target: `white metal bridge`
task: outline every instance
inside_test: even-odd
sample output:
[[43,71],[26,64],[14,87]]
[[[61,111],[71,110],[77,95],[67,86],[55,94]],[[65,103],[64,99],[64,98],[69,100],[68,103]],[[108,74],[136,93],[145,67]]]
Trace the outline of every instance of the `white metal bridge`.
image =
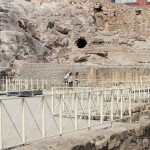
[[12,91],[21,91],[39,89],[43,90],[44,94],[42,95],[30,97],[20,97],[14,96],[9,97],[4,95],[0,97],[0,149],[4,149],[20,145],[26,144],[26,143],[54,136],[62,135],[65,133],[71,132],[87,128],[88,129],[94,126],[98,126],[102,125],[111,126],[114,121],[131,121],[131,109],[132,103],[136,102],[141,103],[150,103],[150,81],[143,80],[139,81],[131,82],[104,82],[100,81],[95,83],[94,81],[89,83],[84,80],[79,83],[81,84],[77,87],[69,87],[65,84],[57,82],[53,82],[45,78],[42,79],[5,77],[1,79],[1,90],[5,93]]

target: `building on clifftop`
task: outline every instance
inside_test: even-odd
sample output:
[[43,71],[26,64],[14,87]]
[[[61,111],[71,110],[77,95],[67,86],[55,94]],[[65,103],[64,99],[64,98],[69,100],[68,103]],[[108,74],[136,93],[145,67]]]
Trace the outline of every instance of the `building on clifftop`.
[[126,4],[130,6],[144,7],[150,7],[150,0],[109,0],[110,2],[117,3],[122,3]]

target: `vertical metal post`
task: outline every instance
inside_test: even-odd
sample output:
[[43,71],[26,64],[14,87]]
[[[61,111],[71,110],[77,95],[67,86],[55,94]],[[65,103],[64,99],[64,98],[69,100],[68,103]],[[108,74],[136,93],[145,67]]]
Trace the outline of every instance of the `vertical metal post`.
[[130,122],[131,124],[131,89],[129,89],[129,112]]
[[13,89],[13,77],[11,77],[10,80],[10,87],[12,91]]
[[138,92],[137,94],[138,91],[137,86],[137,82],[136,80],[134,84],[135,88],[135,100],[139,99],[137,97]]
[[146,99],[146,93],[145,95],[146,86],[144,84],[144,102]]
[[83,94],[84,94],[82,89],[81,98],[81,105],[84,110],[84,105]]
[[149,97],[149,87],[148,84],[146,90],[147,88],[146,92],[147,90],[147,100]]
[[29,79],[27,77],[27,91],[29,88]]
[[25,139],[26,141],[25,136],[26,136],[25,133],[25,98],[22,98],[22,141],[24,145],[25,143]]
[[18,90],[18,79],[16,77],[15,81],[16,85],[15,90]]
[[13,80],[14,92],[16,89],[16,80],[13,76]]
[[103,92],[105,91],[102,91],[100,95],[100,122],[102,125],[103,121],[103,106],[104,96],[103,98],[104,93]]
[[44,88],[43,77],[42,78],[42,90],[44,90]]
[[5,83],[4,85],[4,77],[2,77],[2,90],[6,90],[4,88]]
[[136,98],[135,95],[136,97],[136,95],[135,91],[136,92],[135,86],[136,86],[134,83],[133,87],[134,85],[134,102]]
[[20,78],[18,78],[18,89],[20,92]]
[[113,121],[113,108],[114,104],[113,106],[114,102],[113,89],[111,92],[111,124]]
[[20,90],[23,90],[22,85],[22,77],[20,80]]
[[119,102],[119,90],[115,91],[117,92],[117,105]]
[[43,95],[42,98],[42,137],[45,138],[45,99]]
[[[99,106],[100,106],[99,101],[100,103],[99,98],[99,92],[96,92],[96,98],[97,100],[96,105]],[[99,91],[99,89],[96,89],[96,91]]]
[[8,81],[9,85],[8,83],[9,87],[8,85],[9,90],[11,90],[10,83],[11,85],[10,81],[10,77],[8,77]]
[[24,82],[25,86],[25,90],[27,90],[27,79],[25,77]]
[[123,89],[121,89],[121,97],[120,110],[120,116],[122,120],[123,117]]
[[45,91],[46,89],[46,82],[47,84],[45,77],[43,80],[43,85]]
[[[74,108],[75,104],[74,94],[72,94],[71,93],[72,97],[71,101],[72,103],[72,112],[74,112]],[[73,92],[74,93],[74,92],[75,91],[73,87]]]
[[89,100],[88,107],[88,129],[90,129],[91,125],[91,92],[89,92],[88,95],[88,102]]
[[77,95],[76,92],[74,98],[75,96],[75,130],[79,129],[78,128],[77,118],[78,119],[77,117],[79,116],[77,116],[78,110],[78,102]]
[[4,81],[4,77],[1,77],[1,89],[3,92]]
[[32,78],[30,79],[31,85],[31,90],[33,90],[33,82]]
[[3,149],[2,140],[2,100],[0,100],[0,149]]
[[6,95],[8,92],[8,78],[6,76]]
[[38,83],[38,77],[37,80],[37,90],[39,88]]
[[15,90],[16,84],[14,77],[13,78],[13,90]]
[[141,100],[141,88],[140,90],[141,86],[140,88],[140,82],[139,84],[139,100]]
[[52,101],[51,103],[52,107],[51,105],[52,116],[54,113],[54,87],[52,87]]
[[48,89],[48,85],[49,81],[47,80],[45,81],[46,87],[46,92]]
[[63,100],[62,99],[62,95],[60,95],[60,100],[59,113],[59,125],[60,137],[62,134],[62,104]]
[[106,86],[104,90],[104,85],[102,88],[102,91],[104,95],[103,96],[106,101],[107,97],[105,90],[106,92]]
[[148,86],[148,102],[150,102],[149,97],[150,99],[150,92],[149,94],[150,90],[149,85]]
[[64,87],[63,89],[63,96],[62,94],[63,102],[63,113],[65,110],[65,104],[64,99],[65,101],[65,94],[64,96],[65,91],[64,93]]

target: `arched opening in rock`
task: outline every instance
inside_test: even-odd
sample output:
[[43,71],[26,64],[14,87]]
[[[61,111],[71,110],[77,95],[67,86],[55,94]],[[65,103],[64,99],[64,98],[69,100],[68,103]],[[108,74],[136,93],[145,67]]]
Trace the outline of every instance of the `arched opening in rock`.
[[141,10],[136,10],[136,15],[139,15],[143,12]]
[[103,12],[103,7],[98,3],[96,3],[93,9],[94,11],[94,13]]
[[79,48],[83,48],[87,45],[87,41],[83,38],[79,38],[76,43],[77,43],[77,47]]

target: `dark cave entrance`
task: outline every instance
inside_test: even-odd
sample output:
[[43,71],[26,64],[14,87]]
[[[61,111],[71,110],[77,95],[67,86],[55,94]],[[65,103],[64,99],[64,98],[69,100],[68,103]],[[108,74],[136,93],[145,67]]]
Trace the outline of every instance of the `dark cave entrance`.
[[79,48],[83,48],[87,45],[87,41],[83,38],[79,38],[76,43],[77,43],[77,47]]
[[139,15],[143,12],[141,10],[136,10],[136,15]]

